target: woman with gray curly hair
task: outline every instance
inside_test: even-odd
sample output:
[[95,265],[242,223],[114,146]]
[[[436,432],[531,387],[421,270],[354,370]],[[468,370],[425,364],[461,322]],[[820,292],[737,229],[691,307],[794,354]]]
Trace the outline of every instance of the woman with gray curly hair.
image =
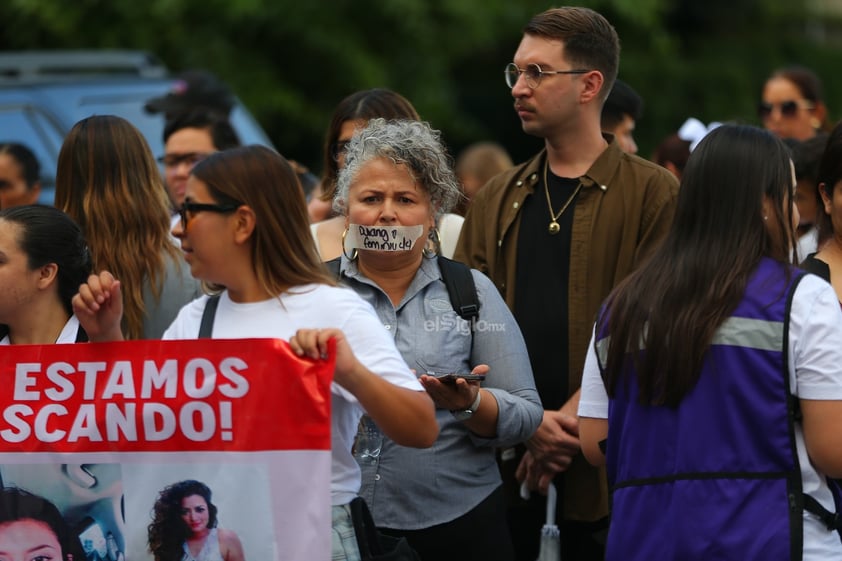
[[373,119],[353,136],[345,155],[345,167],[340,171],[334,205],[345,216],[344,253],[339,264],[340,278],[373,306],[401,353],[435,403],[440,435],[431,449],[415,450],[394,444],[367,421],[362,423],[354,452],[362,471],[361,494],[371,508],[376,525],[386,534],[405,537],[423,560],[514,559],[505,516],[501,482],[493,450],[526,440],[537,429],[543,414],[524,343],[517,324],[493,284],[482,273],[465,268],[476,288],[480,319],[469,322],[457,315],[442,276],[436,222],[460,198],[459,186],[439,133],[423,122]]

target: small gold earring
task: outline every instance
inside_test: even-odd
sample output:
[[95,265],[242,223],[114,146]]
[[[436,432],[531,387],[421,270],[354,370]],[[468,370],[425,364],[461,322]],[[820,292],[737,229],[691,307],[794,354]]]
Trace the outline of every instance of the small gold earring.
[[817,117],[813,117],[810,121],[811,126],[815,129],[819,129],[821,126],[821,122]]

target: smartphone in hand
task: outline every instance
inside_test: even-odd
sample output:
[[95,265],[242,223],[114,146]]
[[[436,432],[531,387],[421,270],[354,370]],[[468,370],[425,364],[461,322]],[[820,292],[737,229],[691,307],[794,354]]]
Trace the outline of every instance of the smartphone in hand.
[[432,376],[444,383],[455,384],[456,380],[460,378],[469,381],[483,381],[486,375],[463,373],[439,373]]

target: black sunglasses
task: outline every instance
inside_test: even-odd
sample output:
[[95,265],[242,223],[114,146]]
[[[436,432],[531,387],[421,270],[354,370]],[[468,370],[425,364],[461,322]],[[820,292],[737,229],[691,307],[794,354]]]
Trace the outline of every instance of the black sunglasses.
[[795,116],[799,109],[802,108],[809,110],[813,109],[814,105],[810,102],[806,100],[794,101],[796,100],[788,100],[778,104],[763,102],[760,103],[758,107],[758,114],[763,119],[768,118],[772,113],[775,107],[778,107],[782,116],[789,118]]
[[180,216],[182,231],[186,232],[189,220],[188,213],[192,214],[203,211],[213,212],[225,214],[236,211],[242,204],[233,204],[223,205],[203,203],[198,203],[187,200],[186,199],[178,210]]

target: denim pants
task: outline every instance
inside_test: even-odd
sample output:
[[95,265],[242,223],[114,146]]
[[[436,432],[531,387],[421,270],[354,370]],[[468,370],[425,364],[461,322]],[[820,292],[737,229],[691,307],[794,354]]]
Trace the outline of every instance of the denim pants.
[[332,561],[360,561],[360,555],[350,511],[350,507],[347,505],[332,506]]

